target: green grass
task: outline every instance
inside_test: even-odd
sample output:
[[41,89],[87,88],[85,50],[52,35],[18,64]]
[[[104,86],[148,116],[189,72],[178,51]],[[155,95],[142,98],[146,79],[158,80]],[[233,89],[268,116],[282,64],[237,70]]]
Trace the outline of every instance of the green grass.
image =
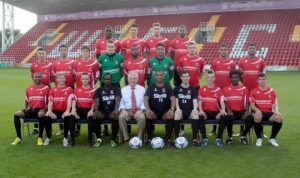
[[[280,109],[284,116],[284,124],[281,131],[278,136],[279,148],[270,147],[265,140],[262,148],[256,148],[253,144],[246,146],[240,144],[236,137],[234,144],[229,146],[225,146],[221,149],[216,148],[214,144],[214,138],[210,137],[210,145],[204,149],[190,146],[185,150],[179,150],[175,148],[166,148],[162,150],[153,150],[147,147],[137,150],[131,150],[123,145],[113,150],[108,143],[109,138],[105,139],[106,143],[99,148],[93,149],[85,147],[85,142],[87,137],[86,126],[82,126],[83,133],[77,138],[77,145],[72,148],[65,148],[61,145],[62,136],[54,136],[52,144],[47,147],[40,147],[36,146],[36,136],[29,137],[25,131],[23,144],[12,146],[10,144],[15,137],[15,133],[13,123],[13,113],[23,107],[24,88],[31,83],[29,76],[28,70],[22,69],[0,69],[0,112],[0,177],[96,177],[213,177],[299,177],[300,159],[300,144],[299,139],[300,131],[299,127],[300,123],[299,119],[300,115],[298,111],[300,104],[299,98],[300,82],[300,72],[281,72],[269,74],[269,84],[277,90]],[[190,127],[186,126],[186,131],[190,139],[191,134]],[[270,135],[270,128],[265,128],[265,132]],[[156,129],[163,135],[162,127]],[[59,126],[55,125],[52,127],[57,130]],[[239,131],[238,126],[234,130]],[[211,127],[206,130],[210,131]]]

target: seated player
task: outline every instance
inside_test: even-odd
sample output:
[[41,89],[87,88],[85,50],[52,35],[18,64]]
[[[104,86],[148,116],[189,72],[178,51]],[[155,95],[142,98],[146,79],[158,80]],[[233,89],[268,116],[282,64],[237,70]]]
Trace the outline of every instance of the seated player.
[[[43,145],[49,145],[51,141],[50,139],[51,137],[51,129],[52,119],[63,119],[64,125],[64,141],[68,136],[69,127],[70,119],[71,114],[70,114],[73,96],[73,89],[70,87],[65,86],[65,82],[66,78],[64,73],[58,73],[56,74],[57,86],[51,89],[49,95],[48,109],[46,113],[45,123],[44,124],[47,136],[47,137],[44,142]],[[39,145],[42,144],[43,139],[39,138],[38,143]]]
[[150,143],[153,136],[153,126],[154,122],[156,119],[160,119],[165,120],[166,126],[166,143],[170,145],[171,143],[171,136],[173,128],[174,117],[175,105],[175,99],[174,94],[170,85],[166,84],[164,84],[164,75],[163,71],[157,70],[155,76],[156,84],[149,86],[146,91],[145,95],[144,100],[146,111],[145,113],[146,117],[146,123],[148,139],[149,143]]
[[197,146],[198,145],[197,138],[198,130],[199,114],[197,108],[198,108],[197,97],[197,92],[195,88],[190,86],[189,83],[190,76],[188,72],[183,71],[179,74],[180,76],[180,81],[182,81],[182,83],[174,88],[174,92],[176,99],[176,108],[174,120],[174,126],[175,138],[179,137],[180,125],[182,119],[192,119],[193,144]]
[[245,120],[245,128],[241,134],[241,140],[240,138],[241,143],[246,144],[248,144],[248,140],[246,138],[247,133],[249,132],[253,124],[254,119],[252,115],[250,115],[249,110],[249,94],[248,90],[245,86],[241,85],[240,84],[241,77],[241,73],[239,70],[233,69],[235,70],[230,71],[229,75],[231,83],[231,85],[230,86],[224,87],[223,91],[224,99],[227,111],[226,122],[227,130],[229,139],[226,142],[226,144],[232,144],[233,142],[233,137],[232,139],[233,131],[232,132],[233,125],[233,121],[236,120]]
[[[75,142],[75,125],[78,119],[87,120],[89,121],[94,119],[92,118],[93,114],[93,100],[94,94],[96,89],[91,87],[89,84],[89,77],[88,73],[82,73],[81,76],[81,80],[82,86],[75,89],[74,92],[74,98],[72,102],[72,110],[71,114],[72,114],[69,118],[70,123],[69,121],[70,136],[71,138],[70,143],[66,137],[64,138],[63,143],[64,146],[74,146]],[[89,137],[88,141],[90,141],[91,135],[91,133],[89,133]],[[88,125],[88,130],[90,130],[90,125]]]
[[199,128],[203,138],[201,142],[201,146],[205,146],[204,147],[208,145],[208,140],[206,134],[205,120],[217,120],[219,125],[217,135],[217,137],[215,141],[216,146],[221,147],[223,146],[222,140],[221,140],[225,126],[226,117],[225,106],[224,102],[221,88],[215,86],[214,83],[215,79],[215,75],[213,71],[209,70],[206,75],[207,83],[207,85],[201,88],[200,89],[198,94],[199,106]]
[[46,107],[47,100],[49,91],[50,90],[49,86],[45,85],[41,83],[42,75],[43,74],[39,72],[35,72],[32,77],[33,80],[33,84],[28,87],[27,87],[25,95],[25,108],[20,111],[17,111],[14,115],[14,124],[17,135],[17,137],[12,143],[12,145],[16,145],[20,143],[22,143],[21,126],[20,118],[38,118],[39,120],[40,128],[39,133],[39,137],[41,138],[43,134],[42,125],[42,120],[45,119]]
[[144,113],[145,108],[144,104],[144,100],[145,88],[137,84],[138,78],[138,74],[135,72],[129,72],[128,77],[128,82],[129,84],[121,89],[121,93],[122,97],[120,103],[119,112],[120,110],[119,120],[119,124],[120,130],[122,133],[125,141],[125,145],[129,143],[129,139],[127,125],[127,121],[134,119],[137,121],[138,129],[138,136],[141,140],[142,139],[146,124],[146,121]]
[[257,137],[256,146],[260,147],[261,145],[262,147],[262,121],[266,121],[268,120],[272,121],[272,130],[269,142],[272,146],[278,147],[279,145],[276,141],[275,139],[280,130],[282,126],[283,118],[279,110],[277,102],[277,98],[275,90],[267,86],[267,78],[266,74],[262,73],[258,75],[258,87],[253,89],[250,93],[250,107],[253,113],[254,121],[254,129]]
[[[99,87],[96,91],[94,98],[94,111],[92,123],[92,127],[96,134],[97,140],[95,144],[94,143],[94,147],[101,146],[102,142],[100,135],[101,131],[101,122],[105,119],[109,119],[111,122],[112,135],[111,138],[111,144],[112,148],[117,146],[116,139],[118,131],[119,124],[118,121],[119,114],[118,110],[120,104],[121,92],[119,88],[111,84],[112,79],[112,75],[109,73],[104,73],[102,81],[103,84],[100,89]],[[93,131],[89,129],[89,131],[90,137],[91,135],[91,131]],[[90,138],[89,136],[89,141],[91,138],[91,137]]]

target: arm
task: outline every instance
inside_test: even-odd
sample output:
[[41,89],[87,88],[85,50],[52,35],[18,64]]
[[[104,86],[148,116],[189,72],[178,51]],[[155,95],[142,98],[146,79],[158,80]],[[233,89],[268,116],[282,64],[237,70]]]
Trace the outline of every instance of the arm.
[[176,110],[181,111],[179,104],[179,101],[177,97],[175,103],[176,101]]
[[176,101],[175,96],[171,96],[170,98],[171,102],[171,108],[169,108],[173,111],[175,111],[176,105]]

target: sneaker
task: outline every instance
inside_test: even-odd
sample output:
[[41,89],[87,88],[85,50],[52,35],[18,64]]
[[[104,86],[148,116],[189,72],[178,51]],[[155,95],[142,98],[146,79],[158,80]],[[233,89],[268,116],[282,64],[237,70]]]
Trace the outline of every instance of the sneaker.
[[62,135],[64,132],[63,130],[59,130],[56,134],[56,136]]
[[226,144],[229,145],[233,143],[233,138],[229,138],[226,140]]
[[207,147],[208,145],[208,139],[203,139],[200,144],[201,144],[202,147]]
[[75,145],[75,140],[73,139],[74,140],[71,139],[69,143],[69,146],[72,147]]
[[68,147],[69,145],[68,140],[69,139],[65,138],[63,140],[63,146]]
[[171,140],[167,139],[165,141],[165,146],[167,147],[171,147],[172,145],[172,144]]
[[246,137],[242,136],[240,139],[240,142],[245,145],[248,145],[248,139],[247,141]]
[[93,147],[98,147],[102,145],[102,139],[100,138],[98,138],[94,144]]
[[221,138],[220,140],[219,138],[215,140],[215,143],[217,147],[223,147],[223,142],[222,144]]
[[217,132],[213,131],[207,135],[211,136],[215,136],[217,134],[215,133]]
[[260,138],[259,137],[256,141],[256,145],[257,147],[261,147],[262,145],[262,139]]
[[39,130],[36,128],[34,128],[31,134],[31,135],[35,135],[39,133]]
[[279,145],[274,138],[273,138],[269,140],[269,144],[270,144],[275,147],[279,147]]
[[116,146],[117,148],[117,145],[115,141],[111,140],[111,147],[115,148]]
[[46,138],[43,144],[45,146],[49,145],[51,141],[50,139],[46,137]]
[[194,140],[193,139],[192,144],[197,147],[200,146],[200,145],[197,140]]
[[39,137],[37,140],[37,144],[38,146],[42,146],[43,144],[43,139]]
[[179,136],[183,136],[184,134],[184,130],[180,130],[179,135]]
[[22,143],[22,139],[21,139],[19,137],[15,138],[15,140],[10,144],[12,145],[16,145]]

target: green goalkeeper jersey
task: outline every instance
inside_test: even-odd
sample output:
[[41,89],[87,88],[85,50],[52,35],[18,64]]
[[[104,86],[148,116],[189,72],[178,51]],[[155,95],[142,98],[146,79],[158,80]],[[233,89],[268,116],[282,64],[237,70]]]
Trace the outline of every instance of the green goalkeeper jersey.
[[172,80],[174,73],[174,71],[173,60],[168,57],[165,56],[165,57],[161,59],[155,58],[157,57],[152,58],[149,60],[150,78],[150,85],[154,84],[156,83],[155,74],[156,76],[156,71],[163,71],[164,75],[164,83],[170,85],[170,81]]
[[102,82],[103,76],[105,73],[109,73],[112,75],[112,79],[111,83],[114,84],[115,84],[119,83],[123,75],[123,66],[124,60],[123,56],[117,53],[110,55],[106,53],[98,57],[98,62],[100,65],[100,78]]

